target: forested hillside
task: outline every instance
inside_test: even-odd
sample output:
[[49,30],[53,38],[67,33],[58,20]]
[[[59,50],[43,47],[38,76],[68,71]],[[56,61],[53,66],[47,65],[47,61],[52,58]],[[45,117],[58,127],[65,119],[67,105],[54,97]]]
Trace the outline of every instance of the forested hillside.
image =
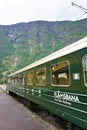
[[82,19],[84,20],[74,21],[65,21],[57,22],[38,21],[26,23],[20,23],[13,25],[5,26],[7,25],[0,25],[0,75],[1,81],[3,77],[4,77],[8,74],[35,61],[40,59],[45,56],[68,45],[73,43],[73,42],[77,41],[82,38],[86,36],[87,36],[87,19]]

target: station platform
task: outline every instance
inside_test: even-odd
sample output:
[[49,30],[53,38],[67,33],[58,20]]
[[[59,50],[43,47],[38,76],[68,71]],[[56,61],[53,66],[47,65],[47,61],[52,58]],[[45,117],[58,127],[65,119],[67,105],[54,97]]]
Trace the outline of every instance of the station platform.
[[51,130],[51,128],[46,128],[49,127],[44,124],[46,123],[42,123],[42,121],[33,115],[34,114],[27,109],[29,108],[24,107],[24,105],[16,101],[16,99],[15,99],[8,94],[6,92],[4,88],[4,90],[2,89],[3,87],[2,85],[0,88],[0,130]]

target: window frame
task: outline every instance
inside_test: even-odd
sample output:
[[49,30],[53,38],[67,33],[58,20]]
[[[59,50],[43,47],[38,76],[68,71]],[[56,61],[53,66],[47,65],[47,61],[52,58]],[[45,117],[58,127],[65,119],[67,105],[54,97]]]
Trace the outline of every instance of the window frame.
[[[30,71],[27,73],[27,85],[34,85],[34,71]],[[33,82],[31,83],[28,82],[29,81],[28,78],[29,80],[28,75],[31,73],[33,73]]]
[[[51,65],[50,69],[51,77],[51,86],[60,87],[64,87],[62,88],[67,87],[69,87],[71,83],[70,72],[70,62],[68,60],[64,60],[66,61],[59,62],[55,64]],[[69,71],[69,83],[67,84],[53,84],[52,79],[52,67],[63,63],[66,62],[67,62],[68,67]]]
[[85,68],[85,64],[84,59],[87,59],[87,58],[83,58],[86,56],[87,56],[87,54],[85,54],[82,59],[83,71],[84,84],[87,88],[87,81],[85,80],[87,80],[85,75],[85,71],[87,74],[87,70]]
[[[45,86],[46,84],[46,67],[43,67],[43,68],[37,69],[36,72],[36,85],[40,85]],[[44,77],[45,75],[45,83],[41,84],[43,83],[37,83],[37,72],[42,70],[43,69],[44,69],[45,73]]]

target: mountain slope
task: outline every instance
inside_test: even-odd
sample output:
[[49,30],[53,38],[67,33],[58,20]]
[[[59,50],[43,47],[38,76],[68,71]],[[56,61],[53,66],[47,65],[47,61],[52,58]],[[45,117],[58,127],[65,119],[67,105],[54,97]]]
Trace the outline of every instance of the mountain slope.
[[29,64],[47,55],[68,45],[69,44],[71,44],[76,41],[86,36],[87,36],[87,19],[82,19],[84,20],[76,21],[66,21],[56,22],[38,21],[26,23],[21,23],[13,25],[5,26],[1,25],[0,28],[0,69],[0,76],[1,78],[3,74],[4,75]]

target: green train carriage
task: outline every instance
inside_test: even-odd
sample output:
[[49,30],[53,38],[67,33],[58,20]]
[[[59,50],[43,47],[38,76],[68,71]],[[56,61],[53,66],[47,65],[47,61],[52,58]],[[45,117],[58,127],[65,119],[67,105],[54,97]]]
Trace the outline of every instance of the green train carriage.
[[87,129],[87,37],[84,38],[62,49],[51,54],[46,57],[23,68],[8,76],[8,80],[7,89],[10,93],[14,93],[39,105],[42,106],[47,109],[51,112],[57,115],[62,118],[67,120],[76,125],[84,129]]

